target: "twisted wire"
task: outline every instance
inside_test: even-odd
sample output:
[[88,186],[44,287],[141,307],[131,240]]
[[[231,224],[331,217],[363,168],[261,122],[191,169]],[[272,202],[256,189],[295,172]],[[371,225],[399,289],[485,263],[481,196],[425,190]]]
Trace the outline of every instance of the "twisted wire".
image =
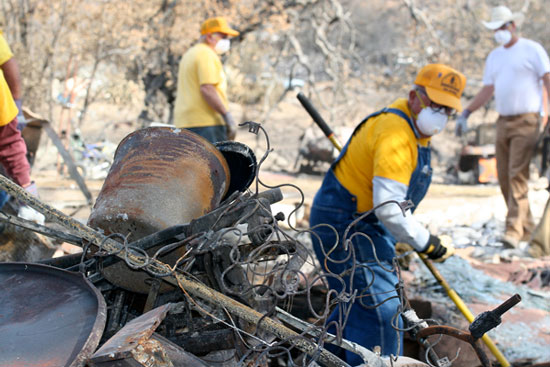
[[[284,358],[290,366],[298,365],[293,355],[295,338],[314,340],[317,345],[316,351],[297,359],[304,366],[316,360],[326,344],[342,342],[343,330],[347,324],[352,306],[356,302],[367,308],[376,308],[391,299],[399,296],[402,305],[408,304],[404,294],[400,268],[396,258],[389,266],[377,257],[374,242],[366,233],[352,232],[354,226],[383,205],[398,205],[404,213],[410,206],[409,202],[388,201],[357,217],[346,229],[341,240],[336,228],[328,224],[322,224],[302,231],[291,225],[290,219],[304,204],[304,192],[294,184],[271,186],[261,181],[259,171],[272,149],[266,131],[260,126],[254,126],[249,122],[251,128],[264,133],[267,147],[265,155],[260,159],[255,175],[255,192],[246,192],[235,194],[220,204],[216,210],[218,214],[213,227],[224,217],[243,205],[250,209],[243,212],[231,226],[217,230],[207,230],[161,247],[151,256],[144,250],[131,246],[124,235],[115,233],[108,236],[121,240],[122,247],[117,253],[122,253],[126,265],[135,270],[144,270],[156,277],[167,277],[178,271],[198,281],[192,270],[198,256],[211,252],[215,261],[220,260],[227,265],[220,272],[217,285],[224,294],[266,305],[261,311],[263,316],[251,330],[245,330],[228,311],[222,308],[225,314],[224,318],[215,315],[200,305],[180,286],[186,300],[200,312],[232,329],[246,349],[239,357],[239,363],[259,366],[268,358]],[[297,337],[286,340],[272,340],[261,332],[261,322],[267,317],[277,317],[276,307],[281,303],[289,313],[297,296],[303,297],[309,316],[309,326],[300,332]],[[287,218],[288,230],[280,227],[269,206],[259,200],[260,186],[267,189],[288,188],[298,191],[301,201]],[[387,294],[370,291],[376,277],[371,265],[376,263],[384,271],[397,273],[400,281],[397,286],[398,296],[390,295],[376,305],[364,304],[364,297]],[[308,236],[321,240],[313,230],[324,227],[335,234],[335,243],[320,246],[324,257],[324,264],[318,264]],[[352,244],[355,238],[366,239],[375,255],[372,263],[361,263],[356,260],[355,248]],[[185,248],[184,253],[174,264],[155,270],[148,266],[161,256],[178,248]],[[354,276],[359,271],[368,272],[372,280],[361,292],[353,288]],[[328,279],[332,279],[341,285],[338,290],[326,289],[322,299],[316,302],[313,291],[318,286],[328,284]],[[400,307],[391,320],[396,333],[412,330],[416,325],[400,328],[398,322],[405,308]],[[351,260],[352,266],[343,273],[333,273],[328,265],[345,263]],[[244,274],[244,284],[233,284],[231,278],[235,272]],[[258,215],[266,217],[266,222],[250,226],[250,219]],[[261,244],[250,244],[250,238],[261,233],[265,235]],[[345,259],[337,259],[331,256],[340,246],[345,251]],[[94,256],[101,257],[112,255],[105,252],[100,242],[99,249]],[[338,318],[328,323],[327,317],[336,309]],[[335,340],[328,332],[329,328],[334,328]],[[130,254],[139,256],[139,260],[131,260]],[[306,264],[311,270],[302,270]],[[241,227],[248,224],[246,231]]]

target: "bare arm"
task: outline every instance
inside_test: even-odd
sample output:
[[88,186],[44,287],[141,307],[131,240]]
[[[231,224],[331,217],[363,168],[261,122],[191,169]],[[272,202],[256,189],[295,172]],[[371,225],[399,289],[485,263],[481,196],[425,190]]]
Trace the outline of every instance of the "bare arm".
[[217,112],[223,116],[227,113],[227,111],[220,98],[218,94],[214,85],[210,84],[202,84],[200,87],[200,91],[203,97],[206,101],[210,107],[211,107]]
[[19,69],[18,65],[15,59],[13,57],[0,66],[4,74],[5,78],[10,90],[12,95],[15,100],[20,100],[22,97],[22,87]]
[[227,110],[223,104],[216,90],[214,85],[210,84],[202,84],[200,87],[201,94],[208,104],[211,107],[217,112],[221,114],[223,118],[226,125],[227,134],[228,140],[234,140],[236,135],[236,125],[231,115]]
[[466,109],[471,112],[473,112],[488,102],[492,96],[494,92],[494,86],[492,85],[485,85],[478,93]]

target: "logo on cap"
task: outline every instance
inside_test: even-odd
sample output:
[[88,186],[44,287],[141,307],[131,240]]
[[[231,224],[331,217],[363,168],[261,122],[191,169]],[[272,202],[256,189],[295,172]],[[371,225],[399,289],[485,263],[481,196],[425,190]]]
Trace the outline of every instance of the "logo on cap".
[[454,73],[449,73],[442,78],[441,83],[442,90],[445,91],[449,92],[459,97],[459,96],[461,89],[460,77],[458,74]]

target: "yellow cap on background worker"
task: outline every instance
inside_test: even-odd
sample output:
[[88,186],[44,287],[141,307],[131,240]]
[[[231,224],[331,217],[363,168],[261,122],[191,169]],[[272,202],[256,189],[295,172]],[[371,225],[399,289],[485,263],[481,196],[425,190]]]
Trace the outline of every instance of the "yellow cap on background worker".
[[240,33],[234,29],[230,28],[225,18],[221,17],[213,17],[215,18],[210,18],[204,21],[201,26],[200,30],[201,36],[210,33],[221,33],[229,35],[234,37],[239,35]]

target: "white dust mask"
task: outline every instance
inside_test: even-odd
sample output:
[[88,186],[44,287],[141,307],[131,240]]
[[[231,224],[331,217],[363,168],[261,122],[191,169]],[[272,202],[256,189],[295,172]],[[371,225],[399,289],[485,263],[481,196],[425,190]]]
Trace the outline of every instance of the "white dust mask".
[[422,109],[417,118],[416,123],[419,130],[423,135],[428,136],[432,136],[442,131],[446,125],[448,118],[446,114],[439,112],[434,111],[432,108],[428,107]]
[[217,53],[222,54],[230,50],[230,40],[226,38],[227,39],[221,39],[217,42],[215,46],[215,50]]
[[497,43],[501,45],[505,45],[509,43],[512,39],[512,35],[510,31],[505,29],[506,30],[499,30],[494,33],[494,38]]

